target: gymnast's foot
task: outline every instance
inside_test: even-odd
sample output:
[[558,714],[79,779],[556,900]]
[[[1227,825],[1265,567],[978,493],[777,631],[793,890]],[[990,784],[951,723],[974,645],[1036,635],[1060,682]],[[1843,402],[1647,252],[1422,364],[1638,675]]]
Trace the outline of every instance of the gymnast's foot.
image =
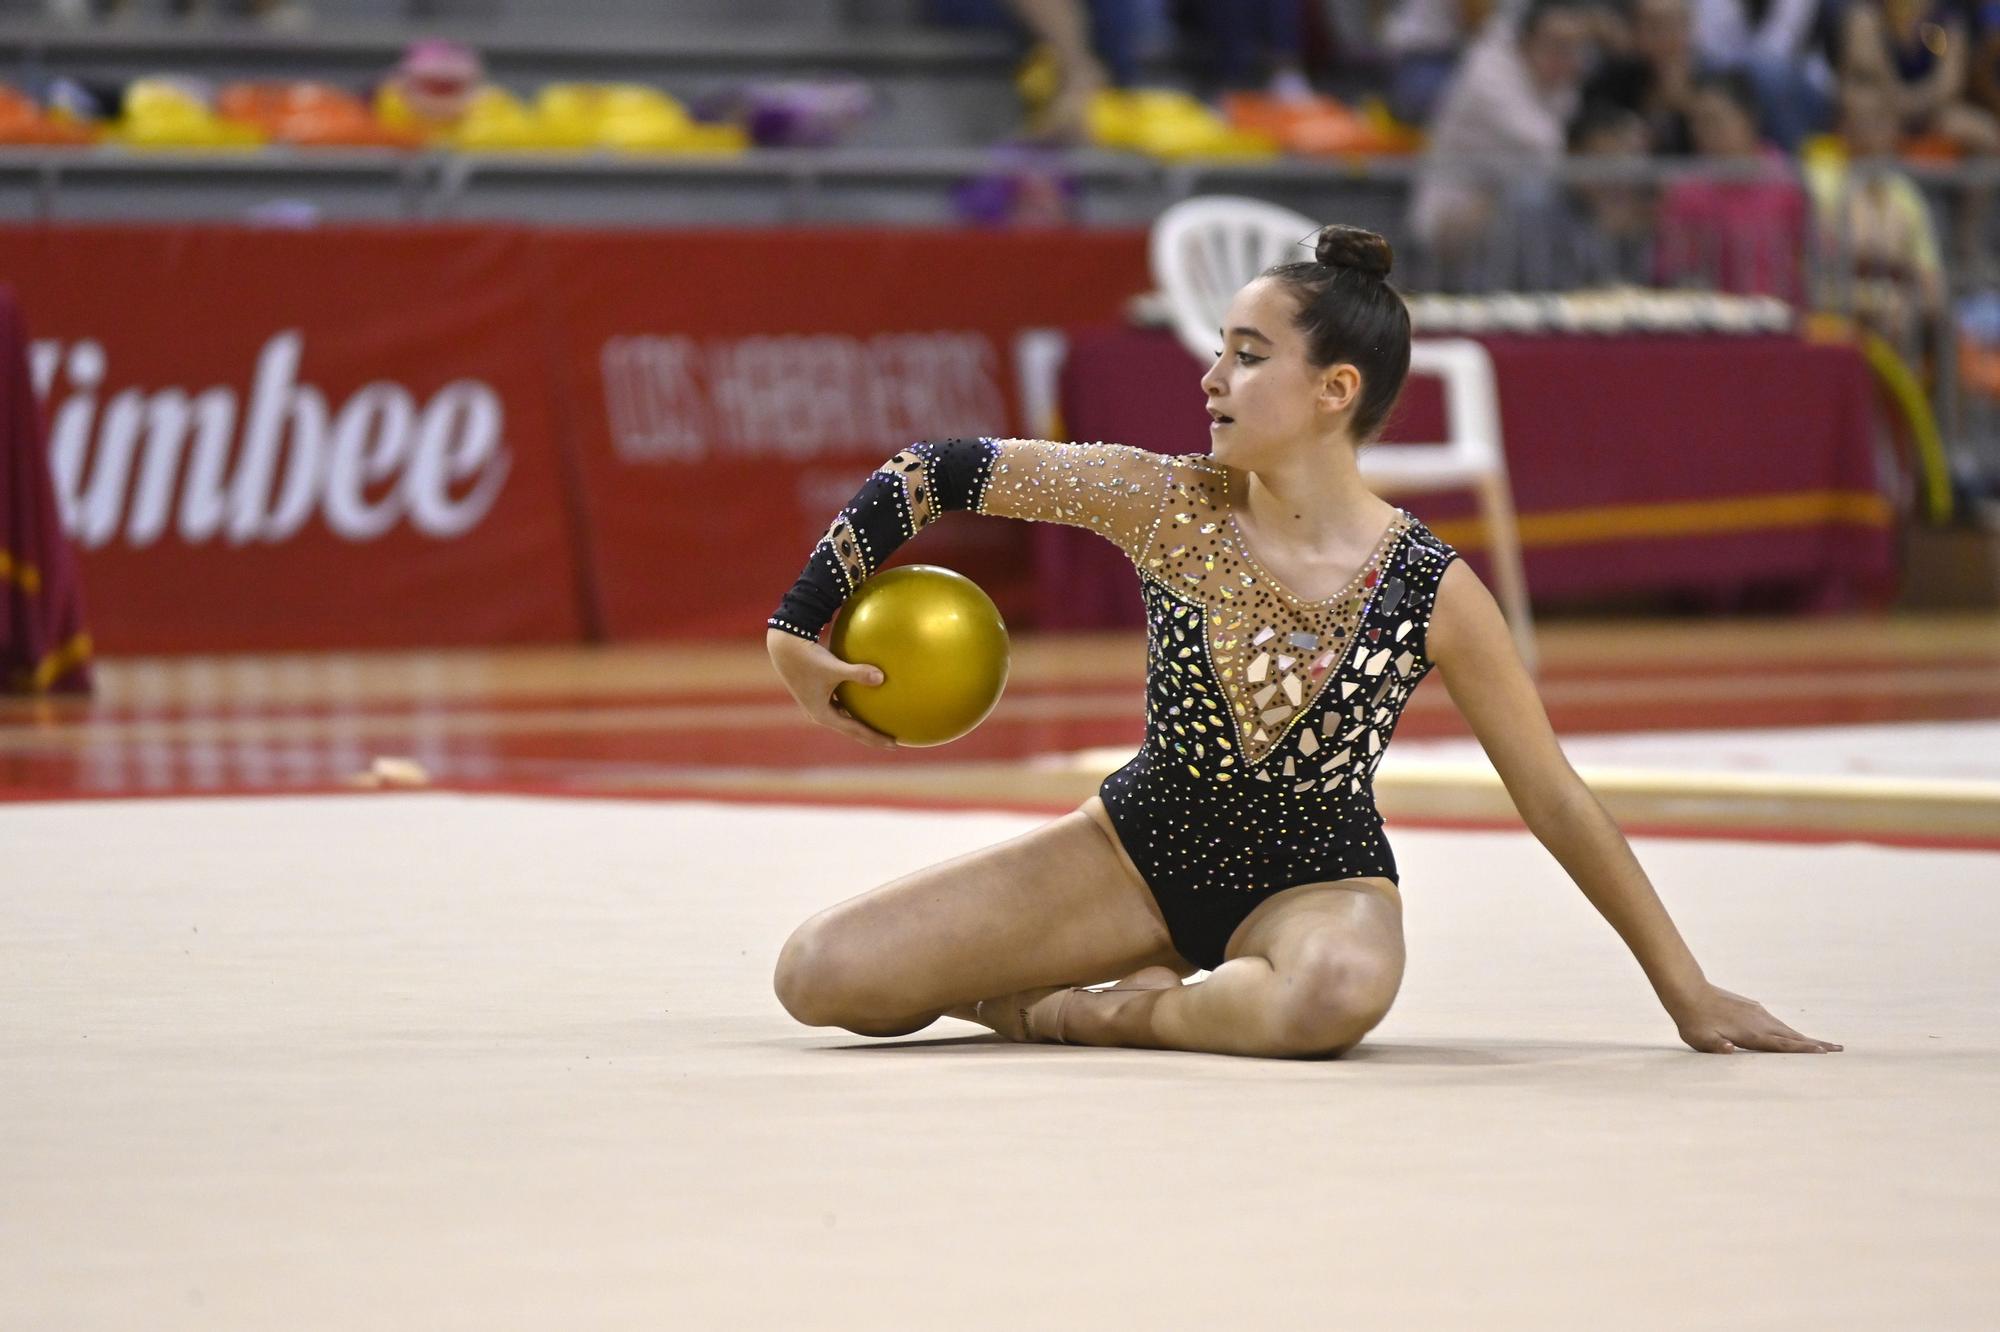
[[[1052,1041],[1062,1038],[1065,1043],[1073,1043],[1065,1024],[1070,1014],[1064,1004],[1065,994],[1059,993],[1040,1001],[1029,1010],[1029,1020],[1037,1039]],[[1152,991],[1177,988],[1181,985],[1181,976],[1164,964],[1143,968],[1102,991],[1092,991],[1105,993],[1121,991]]]
[[1037,987],[1006,995],[982,1000],[971,1007],[972,1020],[987,1026],[1006,1039],[1015,1042],[1050,1041],[1055,1038],[1054,1026],[1057,1016],[1057,1007],[1065,991],[1072,987]]
[[[974,1006],[974,1020],[991,1028],[1010,1041],[1056,1042],[1061,1036],[1066,992],[1072,987],[1039,987],[983,1001]],[[1179,987],[1181,981],[1179,975],[1164,965],[1143,968],[1108,988],[1114,991],[1155,990]]]

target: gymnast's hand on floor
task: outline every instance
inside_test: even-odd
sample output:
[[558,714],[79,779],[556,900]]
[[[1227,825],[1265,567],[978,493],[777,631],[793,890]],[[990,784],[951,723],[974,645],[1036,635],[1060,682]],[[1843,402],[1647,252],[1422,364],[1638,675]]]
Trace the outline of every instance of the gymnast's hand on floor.
[[853,681],[865,685],[881,684],[883,674],[872,665],[845,663],[824,646],[773,628],[767,631],[767,650],[783,683],[811,720],[876,748],[896,749],[896,740],[856,720],[833,698],[834,691],[842,682]]
[[1695,1050],[1708,1053],[1729,1053],[1741,1050],[1812,1053],[1842,1050],[1841,1045],[1804,1036],[1770,1014],[1758,1002],[1711,985],[1672,1012],[1681,1038]]

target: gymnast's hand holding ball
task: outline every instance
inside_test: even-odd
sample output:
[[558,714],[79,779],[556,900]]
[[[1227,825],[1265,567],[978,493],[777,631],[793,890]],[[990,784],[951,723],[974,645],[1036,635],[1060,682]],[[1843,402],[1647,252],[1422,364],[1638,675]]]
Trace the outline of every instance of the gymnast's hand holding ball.
[[1008,638],[998,610],[978,585],[951,570],[913,564],[883,571],[868,579],[845,604],[825,646],[774,629],[767,632],[767,646],[780,677],[811,720],[878,748],[941,746],[973,730],[996,706],[1008,675]]

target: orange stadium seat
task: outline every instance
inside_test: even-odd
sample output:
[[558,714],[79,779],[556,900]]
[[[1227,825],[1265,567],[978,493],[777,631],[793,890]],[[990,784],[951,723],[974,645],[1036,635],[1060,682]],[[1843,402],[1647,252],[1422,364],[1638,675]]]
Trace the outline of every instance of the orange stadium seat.
[[93,142],[98,135],[92,127],[46,114],[34,100],[18,90],[0,84],[0,143],[11,145],[73,145]]
[[1320,95],[1301,101],[1284,100],[1259,93],[1230,93],[1223,98],[1223,112],[1234,129],[1267,136],[1290,152],[1306,155],[1367,155],[1408,154],[1422,146],[1422,134],[1395,121],[1378,99],[1372,99],[1358,111],[1336,98]]
[[423,137],[412,129],[383,125],[358,97],[331,85],[309,81],[251,81],[225,85],[217,99],[218,114],[225,119],[258,127],[271,141],[301,146],[417,147]]

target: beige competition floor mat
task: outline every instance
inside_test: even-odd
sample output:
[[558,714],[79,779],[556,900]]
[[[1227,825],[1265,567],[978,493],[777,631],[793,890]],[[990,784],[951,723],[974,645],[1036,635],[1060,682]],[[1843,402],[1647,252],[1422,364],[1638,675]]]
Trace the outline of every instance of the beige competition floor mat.
[[1393,1013],[1353,1055],[1330,1063],[1013,1045],[953,1019],[893,1042],[795,1026],[771,997],[770,967],[788,930],[818,907],[1037,823],[1025,816],[415,794],[18,805],[0,810],[0,1326],[11,1329],[852,1329],[1253,1328],[1984,1329],[1996,1326],[1990,1243],[2000,1224],[1994,1148],[2000,1123],[2000,853],[1642,838],[1634,844],[1708,975],[1844,1054],[1700,1056],[1682,1046],[1624,946],[1526,833],[1407,830],[1395,835],[1408,905],[1409,973]]

